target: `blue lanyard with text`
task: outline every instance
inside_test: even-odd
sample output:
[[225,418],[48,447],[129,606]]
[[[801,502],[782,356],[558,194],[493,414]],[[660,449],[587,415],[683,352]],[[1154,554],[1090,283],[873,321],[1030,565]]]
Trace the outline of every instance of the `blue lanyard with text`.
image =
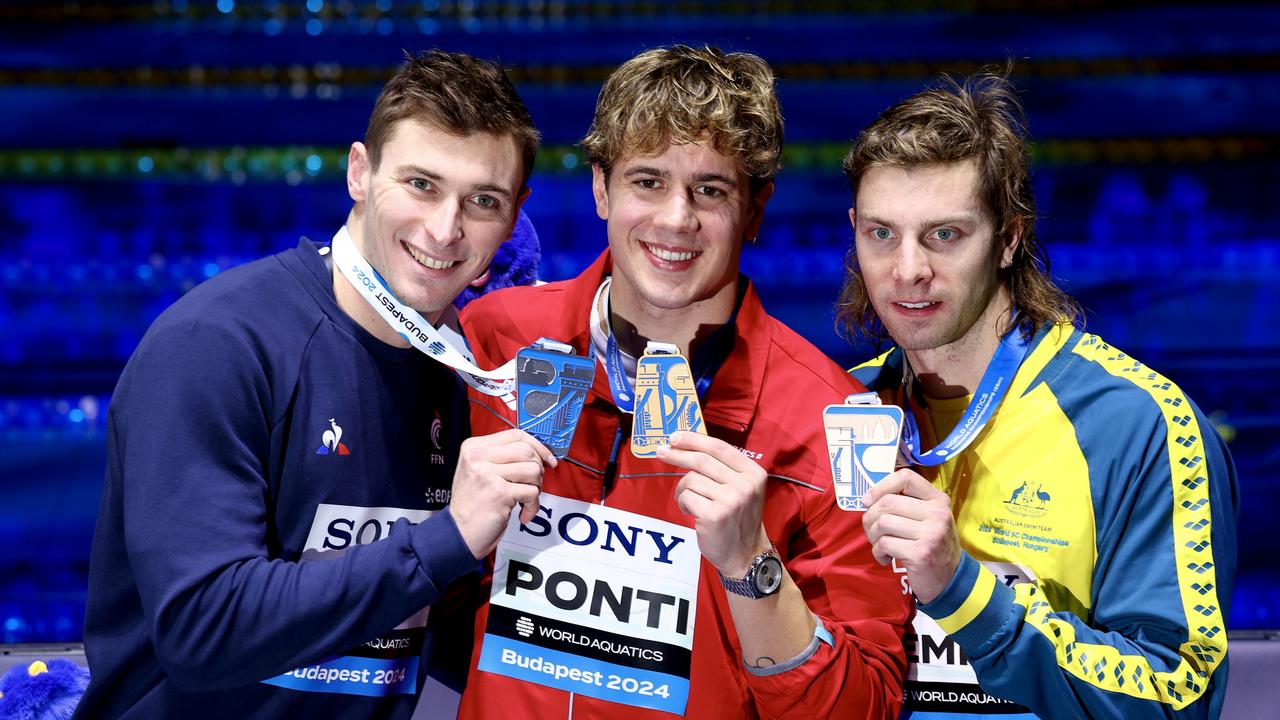
[[[691,360],[691,367],[695,376],[695,388],[699,399],[703,398],[716,373],[726,360],[734,347],[736,336],[735,323],[742,301],[745,296],[745,278],[740,278],[737,299],[733,312],[727,322],[711,335]],[[634,396],[614,333],[610,327],[605,356],[606,373],[615,404],[623,413],[632,413],[634,409]]]
[[627,374],[622,362],[620,350],[614,334],[610,328],[605,356],[607,377],[614,401],[618,408],[625,413],[632,413],[634,409],[634,397],[632,389],[627,379]]
[[980,433],[997,409],[1013,378],[1028,353],[1029,342],[1018,329],[1015,318],[1014,326],[999,343],[978,386],[961,419],[946,438],[929,452],[921,452],[920,433],[908,399],[904,402],[903,445],[905,453],[913,464],[932,467],[942,464],[964,450]]

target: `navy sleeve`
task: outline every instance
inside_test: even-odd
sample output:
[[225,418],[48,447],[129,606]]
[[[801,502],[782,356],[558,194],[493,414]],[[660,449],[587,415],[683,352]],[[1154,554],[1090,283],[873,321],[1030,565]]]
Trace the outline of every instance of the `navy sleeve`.
[[397,520],[386,539],[350,549],[340,558],[294,561],[271,557],[270,507],[266,474],[271,423],[271,382],[262,352],[249,337],[209,322],[157,322],[127,367],[111,410],[124,517],[126,554],[159,661],[175,682],[190,690],[226,689],[267,678],[354,646],[392,627],[435,600],[452,579],[478,568],[447,510],[417,525]]

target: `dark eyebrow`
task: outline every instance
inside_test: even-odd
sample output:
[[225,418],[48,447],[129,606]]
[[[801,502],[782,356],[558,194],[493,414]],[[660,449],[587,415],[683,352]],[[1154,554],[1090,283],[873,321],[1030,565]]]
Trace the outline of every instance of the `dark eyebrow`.
[[715,173],[700,173],[694,176],[697,182],[713,182],[723,184],[732,189],[737,188],[737,180]]
[[893,226],[894,224],[873,215],[862,213],[857,213],[856,220],[860,223],[864,221],[869,224],[885,226]]
[[[953,216],[926,220],[921,226],[932,228],[945,225],[962,224],[973,224],[978,220],[974,215],[965,213]],[[881,225],[891,227],[896,227],[895,223],[886,220],[873,215],[858,213],[859,222],[865,220],[868,224]]]
[[473,187],[473,191],[481,192],[485,192],[502,195],[510,198],[513,194],[509,189],[498,185],[488,184],[482,184]]
[[972,224],[976,223],[978,219],[975,215],[965,213],[926,221],[925,227],[936,227],[945,225],[968,224]]
[[647,166],[638,166],[627,169],[622,176],[629,177],[640,175],[651,175],[666,179],[670,179],[670,173],[666,171],[653,167]]
[[428,170],[420,166],[409,164],[398,166],[397,171],[399,176],[409,176],[420,177],[438,182],[443,181],[443,177],[439,174]]
[[[404,176],[420,177],[438,183],[444,183],[445,179],[442,175],[413,164],[398,166],[399,175]],[[502,195],[509,198],[514,194],[510,189],[494,184],[484,183],[474,186],[471,190],[475,192],[485,192]]]
[[[623,176],[629,178],[635,176],[655,176],[668,181],[671,177],[668,171],[649,166],[635,166],[624,172]],[[701,183],[711,182],[723,184],[732,189],[738,187],[735,179],[716,173],[699,173],[694,176],[694,181]]]

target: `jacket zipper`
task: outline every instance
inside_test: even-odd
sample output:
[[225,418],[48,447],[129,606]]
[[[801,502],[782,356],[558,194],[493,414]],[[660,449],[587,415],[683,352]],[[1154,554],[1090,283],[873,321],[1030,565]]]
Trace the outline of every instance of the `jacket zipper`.
[[620,418],[603,476],[600,501],[602,505],[615,484],[618,470],[618,458],[625,430],[623,420]]

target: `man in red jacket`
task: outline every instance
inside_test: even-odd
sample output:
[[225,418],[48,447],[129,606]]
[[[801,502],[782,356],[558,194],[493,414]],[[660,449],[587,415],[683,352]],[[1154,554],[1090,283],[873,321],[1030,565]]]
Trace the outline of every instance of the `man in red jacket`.
[[[749,281],[738,273],[743,243],[755,240],[779,165],[783,129],[771,69],[757,56],[678,46],[645,52],[616,69],[601,91],[593,125],[582,144],[591,158],[597,212],[607,223],[609,249],[576,280],[497,292],[471,304],[461,319],[481,367],[497,366],[543,336],[569,345],[598,364],[567,458],[545,476],[538,515],[524,526],[514,519],[498,546],[476,626],[476,645],[461,717],[697,717],[894,717],[899,710],[905,661],[901,640],[911,604],[894,574],[875,563],[857,513],[836,508],[822,420],[823,408],[863,389],[810,344],[766,314]],[[628,449],[635,366],[650,340],[670,343],[690,359],[707,433],[677,432],[655,457],[638,458]],[[483,435],[514,424],[515,414],[501,400],[473,394],[473,431]]]

